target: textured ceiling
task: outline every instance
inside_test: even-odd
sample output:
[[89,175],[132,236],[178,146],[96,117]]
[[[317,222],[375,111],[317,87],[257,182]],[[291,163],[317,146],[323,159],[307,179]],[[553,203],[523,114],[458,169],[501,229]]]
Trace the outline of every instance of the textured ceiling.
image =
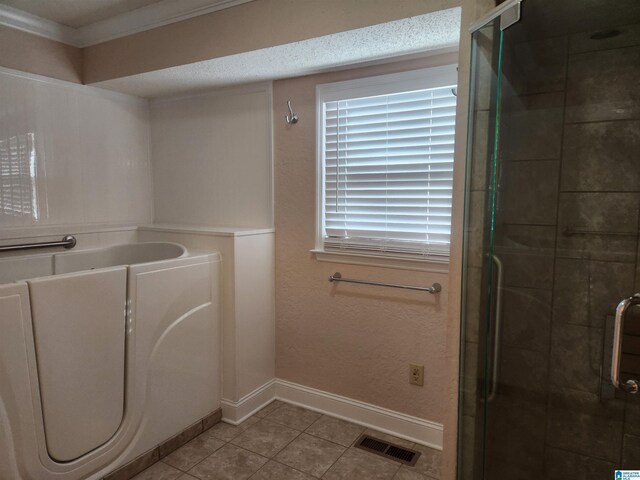
[[446,10],[289,44],[234,55],[97,83],[94,86],[148,98],[188,93],[223,86],[283,78],[313,73],[333,68],[430,51],[457,47],[459,41],[460,23],[460,8]]
[[70,27],[77,28],[100,21],[156,3],[161,0],[0,0],[0,3],[26,12]]

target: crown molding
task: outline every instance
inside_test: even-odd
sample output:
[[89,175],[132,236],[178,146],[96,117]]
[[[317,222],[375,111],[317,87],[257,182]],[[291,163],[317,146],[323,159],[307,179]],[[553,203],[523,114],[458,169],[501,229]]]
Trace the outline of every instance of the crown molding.
[[28,13],[2,4],[0,4],[0,25],[11,27],[31,34],[54,40],[77,47],[81,46],[78,30]]
[[89,46],[174,23],[191,18],[247,3],[254,0],[182,0],[178,2],[174,0],[163,0],[154,4],[98,22],[79,28],[81,42],[83,47]]
[[250,2],[255,0],[182,0],[178,3],[174,0],[162,0],[156,3],[119,15],[78,28],[74,28],[51,21],[5,5],[0,4],[0,24],[36,35],[77,47],[85,47],[101,43],[177,22]]

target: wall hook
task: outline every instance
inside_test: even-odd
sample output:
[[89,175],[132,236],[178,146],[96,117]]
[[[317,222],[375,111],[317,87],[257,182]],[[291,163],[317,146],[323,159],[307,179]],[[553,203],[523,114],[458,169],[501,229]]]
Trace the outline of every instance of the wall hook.
[[293,112],[290,99],[287,102],[289,113],[290,114],[285,116],[286,122],[289,125],[297,123],[299,119],[298,115]]
[[453,88],[451,88],[451,93],[455,96],[457,97],[457,88],[455,87]]

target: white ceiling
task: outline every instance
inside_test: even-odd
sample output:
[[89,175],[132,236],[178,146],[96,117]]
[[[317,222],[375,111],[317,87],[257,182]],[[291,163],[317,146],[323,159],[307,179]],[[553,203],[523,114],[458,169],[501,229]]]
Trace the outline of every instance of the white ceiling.
[[93,86],[148,98],[188,93],[235,84],[255,82],[315,73],[320,71],[358,64],[380,61],[432,51],[451,51],[458,48],[460,27],[460,8],[454,8],[428,14],[288,44],[170,68],[97,83]]
[[158,2],[161,0],[0,0],[0,3],[58,23],[69,27],[78,28],[138,9]]

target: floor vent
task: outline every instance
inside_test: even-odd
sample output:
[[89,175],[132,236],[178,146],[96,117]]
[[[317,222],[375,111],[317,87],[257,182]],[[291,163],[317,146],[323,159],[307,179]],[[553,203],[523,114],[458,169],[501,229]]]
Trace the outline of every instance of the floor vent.
[[406,465],[413,466],[417,461],[421,453],[413,450],[411,450],[367,435],[363,435],[355,442],[355,447],[398,462]]

